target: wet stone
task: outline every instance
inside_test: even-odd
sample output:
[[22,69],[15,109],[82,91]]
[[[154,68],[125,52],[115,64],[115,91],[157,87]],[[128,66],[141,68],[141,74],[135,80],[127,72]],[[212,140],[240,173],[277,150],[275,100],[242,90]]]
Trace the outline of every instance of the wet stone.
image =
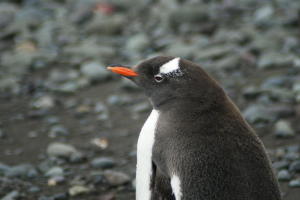
[[14,190],[15,191],[10,192],[4,196],[1,200],[16,200],[20,197],[20,193],[18,191]]
[[289,187],[298,188],[300,187],[300,179],[294,179],[296,180],[291,180],[289,183]]
[[109,71],[104,68],[104,64],[97,62],[88,62],[90,63],[86,63],[81,66],[81,73],[85,76],[91,81],[103,81],[109,79],[112,75]]
[[243,113],[244,117],[251,123],[267,123],[275,120],[274,115],[267,109],[263,106],[257,105],[251,105],[253,106],[249,106]]
[[64,172],[63,168],[59,167],[52,167],[52,168],[48,170],[45,174],[45,176],[49,177],[62,176],[63,176]]
[[107,157],[100,157],[98,158],[94,158],[91,162],[91,166],[95,168],[99,168],[106,169],[114,167],[116,165],[116,161],[114,159]]
[[275,169],[279,170],[280,169],[288,168],[289,164],[289,162],[285,160],[281,160],[283,161],[278,161],[273,163],[272,165]]
[[276,137],[283,137],[281,138],[291,137],[295,135],[295,133],[291,126],[289,122],[285,120],[282,120],[278,121],[275,125],[275,130],[274,132]]
[[33,186],[31,187],[27,190],[31,193],[37,193],[41,191],[41,189],[40,188],[36,186]]
[[125,184],[129,182],[130,182],[130,177],[126,174],[122,172],[115,171],[109,170],[108,170],[104,172],[104,175],[107,180],[108,181],[110,185],[115,186],[117,186]]
[[300,160],[296,160],[298,161],[295,161],[290,164],[289,171],[296,172],[300,172]]
[[280,170],[277,175],[278,176],[278,180],[281,181],[289,181],[292,177],[289,172],[288,170]]
[[48,146],[47,150],[47,154],[50,156],[59,157],[70,158],[72,155],[80,153],[72,146],[67,144],[61,143],[52,143]]
[[13,177],[28,178],[32,178],[37,176],[38,174],[34,167],[32,165],[28,164],[21,164],[19,165],[13,166],[9,168],[10,169],[6,171],[4,175],[8,177]]
[[69,132],[66,127],[65,127],[61,125],[54,125],[56,126],[52,126],[50,129],[50,130],[48,134],[49,137],[54,138],[58,136],[64,136],[69,135]]
[[5,132],[1,129],[0,130],[0,139],[7,137],[6,136]]
[[54,176],[50,178],[49,178],[47,183],[49,187],[50,186],[55,186],[57,185],[65,182],[65,177],[63,176]]
[[76,196],[89,193],[91,190],[91,189],[85,186],[77,185],[72,187],[69,189],[69,195],[72,196]]

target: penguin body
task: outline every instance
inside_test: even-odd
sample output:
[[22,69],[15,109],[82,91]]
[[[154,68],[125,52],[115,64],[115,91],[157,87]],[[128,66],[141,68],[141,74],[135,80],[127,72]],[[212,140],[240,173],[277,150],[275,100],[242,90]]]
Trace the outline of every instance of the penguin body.
[[272,171],[270,161],[260,140],[253,130],[244,119],[237,108],[216,81],[209,76],[200,66],[187,60],[171,57],[156,57],[145,61],[131,69],[131,73],[114,68],[110,70],[123,75],[132,80],[143,89],[150,100],[154,108],[143,127],[138,140],[137,157],[136,200],[281,200],[280,193],[277,181]]

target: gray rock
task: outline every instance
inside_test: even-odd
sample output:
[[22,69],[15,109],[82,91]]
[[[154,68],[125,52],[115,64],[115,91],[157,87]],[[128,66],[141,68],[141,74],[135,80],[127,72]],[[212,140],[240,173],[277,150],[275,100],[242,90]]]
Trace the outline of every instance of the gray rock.
[[16,200],[20,197],[20,193],[18,191],[14,190],[15,191],[12,191],[7,194],[3,197],[2,196],[1,200]]
[[105,104],[101,102],[96,102],[95,105],[94,112],[97,113],[102,113],[107,111],[107,108]]
[[69,189],[69,195],[72,196],[76,196],[89,193],[91,190],[91,189],[85,186],[77,185],[74,186]]
[[258,23],[264,23],[270,21],[271,18],[274,12],[274,10],[271,6],[267,5],[267,6],[262,7],[258,9],[257,10],[254,15],[255,15],[255,21]]
[[235,53],[233,49],[234,49],[234,47],[229,45],[215,45],[217,46],[212,46],[205,49],[201,51],[197,54],[199,59],[215,59],[223,57],[226,55],[228,55],[230,53]]
[[273,104],[267,106],[259,104],[254,104],[249,106],[243,111],[243,113],[244,117],[251,123],[256,124],[263,123],[267,123],[276,121],[278,119],[290,117],[295,115],[295,110],[290,106]]
[[199,25],[205,23],[209,21],[210,17],[207,11],[208,7],[202,4],[201,6],[185,5],[184,4],[180,6],[180,9],[172,9],[172,11],[170,14],[169,19],[169,23],[172,28],[176,30],[185,28],[184,27],[183,24],[189,24],[194,25],[194,23],[197,23]]
[[127,41],[126,46],[127,51],[131,52],[140,53],[146,50],[150,47],[150,42],[148,38],[145,34],[141,33],[133,36]]
[[1,129],[0,130],[0,139],[4,138],[6,136],[5,132]]
[[298,188],[300,187],[300,179],[294,179],[296,180],[291,180],[289,183],[289,187]]
[[288,170],[280,170],[277,175],[278,176],[278,180],[281,181],[289,181],[292,177],[289,172]]
[[280,121],[276,122],[275,127],[275,132],[274,130],[275,136],[284,138],[289,137],[291,137],[295,135],[295,133],[291,126],[290,122],[285,120],[278,120]]
[[294,83],[293,86],[293,93],[294,91],[296,98],[295,96],[296,102],[300,102],[300,82],[298,81]]
[[8,177],[13,177],[30,178],[35,177],[37,176],[37,172],[32,165],[28,164],[22,164],[14,166],[13,166],[9,168],[10,169],[6,171],[4,175]]
[[231,70],[235,69],[240,66],[240,59],[239,55],[235,54],[230,54],[232,55],[229,55],[221,59],[220,59],[213,64],[212,64],[216,69]]
[[285,159],[291,161],[297,160],[300,159],[300,156],[298,152],[287,152],[284,156]]
[[115,186],[117,186],[125,184],[130,182],[130,177],[126,174],[122,172],[112,171],[113,170],[108,170],[104,172],[104,175],[107,180],[108,181],[110,185]]
[[300,172],[300,160],[298,160],[293,162],[292,162],[289,167],[289,171],[296,172]]
[[246,109],[243,113],[243,114],[247,121],[254,124],[257,123],[266,123],[271,122],[275,120],[275,117],[270,110],[266,109],[266,107],[261,105],[252,105],[247,108]]
[[285,160],[281,160],[283,161],[279,161],[275,162],[272,164],[273,168],[277,169],[278,170],[286,168],[288,168],[289,164],[289,162]]
[[105,59],[109,60],[113,58],[115,55],[115,49],[111,46],[100,44],[99,43],[96,38],[89,38],[91,39],[86,39],[81,42],[81,43],[72,45],[64,48],[65,53],[69,55],[71,55],[77,58],[86,59],[95,59],[93,60],[102,59],[100,60]]
[[286,150],[289,152],[299,153],[300,151],[300,145],[296,144],[297,145],[290,145],[286,147]]
[[69,198],[68,193],[65,192],[63,193],[54,194],[52,197],[53,200],[68,200]]
[[264,54],[260,57],[257,65],[259,69],[266,69],[282,67],[288,67],[293,66],[294,58],[293,56],[289,55],[285,55],[277,53],[275,53],[269,52],[271,53]]
[[127,22],[125,22],[126,18],[125,19],[124,15],[120,15],[104,16],[100,14],[98,14],[94,16],[93,20],[90,21],[87,25],[85,29],[86,32],[94,34],[104,34],[111,35],[116,34],[120,32],[122,28],[122,25]]
[[11,23],[13,22],[15,15],[18,10],[16,6],[14,4],[6,3],[1,3],[0,6],[0,27],[3,27],[3,29]]
[[48,135],[49,137],[54,138],[58,136],[65,136],[69,134],[69,132],[66,127],[65,127],[61,125],[56,125],[51,127],[49,132]]
[[48,116],[45,120],[47,123],[51,125],[58,124],[60,120],[58,117],[54,116]]
[[76,154],[81,153],[72,146],[67,144],[61,143],[57,143],[55,142],[50,144],[47,149],[47,154],[50,156],[58,157],[69,158],[73,155]]
[[80,72],[90,80],[93,81],[104,81],[110,78],[111,77],[111,73],[102,66],[105,66],[101,63],[97,62],[90,62],[82,65],[80,70],[82,71]]
[[269,78],[268,78],[262,83],[261,88],[262,89],[271,89],[279,87],[283,87],[284,86],[288,83],[289,85],[290,81],[291,83],[290,78],[282,76],[273,76]]
[[48,170],[45,174],[46,177],[52,177],[59,176],[63,176],[64,172],[63,168],[56,166],[57,167],[53,167]]
[[38,109],[49,109],[55,106],[55,101],[53,97],[46,95],[44,96],[42,96],[38,98],[32,103],[32,107]]
[[6,174],[6,172],[11,168],[9,166],[2,163],[0,163],[0,175]]
[[73,81],[71,81],[60,85],[60,86],[53,88],[51,89],[58,92],[67,93],[73,93],[79,89],[80,88],[77,82]]
[[260,95],[262,93],[261,90],[254,86],[249,86],[243,89],[243,96],[247,99],[254,99]]
[[107,157],[98,157],[100,158],[96,158],[91,161],[91,166],[95,168],[100,168],[105,169],[114,167],[116,165],[116,161],[114,159]]
[[64,182],[65,182],[65,177],[63,176],[52,176],[54,177],[50,177],[48,180],[48,186],[55,186]]
[[199,51],[200,51],[199,47],[200,46],[195,43],[188,43],[182,40],[175,40],[177,41],[173,41],[170,45],[167,46],[166,50],[166,54],[169,55],[176,57],[191,58],[195,57],[197,56]]
[[41,189],[40,188],[36,186],[33,186],[31,187],[27,190],[31,193],[36,193],[41,191]]
[[120,106],[125,105],[131,103],[132,103],[131,98],[127,97],[129,96],[119,95],[112,95],[108,97],[107,102],[108,104],[112,105],[116,105]]

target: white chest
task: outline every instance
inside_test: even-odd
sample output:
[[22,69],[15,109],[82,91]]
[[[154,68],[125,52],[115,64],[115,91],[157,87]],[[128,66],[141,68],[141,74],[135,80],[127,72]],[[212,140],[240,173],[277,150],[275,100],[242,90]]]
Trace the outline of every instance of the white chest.
[[157,110],[152,110],[152,111],[150,115],[146,121],[140,133],[137,146],[137,159],[136,182],[136,200],[150,200],[151,197],[150,184],[152,173],[152,150],[154,142],[156,125],[159,117],[159,114]]

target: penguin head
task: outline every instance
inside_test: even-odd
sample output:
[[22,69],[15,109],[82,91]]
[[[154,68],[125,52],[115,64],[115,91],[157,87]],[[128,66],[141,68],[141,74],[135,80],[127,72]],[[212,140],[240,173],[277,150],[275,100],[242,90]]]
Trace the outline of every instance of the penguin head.
[[131,80],[141,87],[149,98],[153,106],[158,109],[166,104],[180,102],[188,100],[206,102],[204,101],[214,100],[214,97],[221,89],[215,80],[210,77],[200,66],[187,60],[178,57],[162,56],[157,56],[159,57],[150,58],[131,68],[123,66],[109,66],[108,69],[115,73],[119,74]]

